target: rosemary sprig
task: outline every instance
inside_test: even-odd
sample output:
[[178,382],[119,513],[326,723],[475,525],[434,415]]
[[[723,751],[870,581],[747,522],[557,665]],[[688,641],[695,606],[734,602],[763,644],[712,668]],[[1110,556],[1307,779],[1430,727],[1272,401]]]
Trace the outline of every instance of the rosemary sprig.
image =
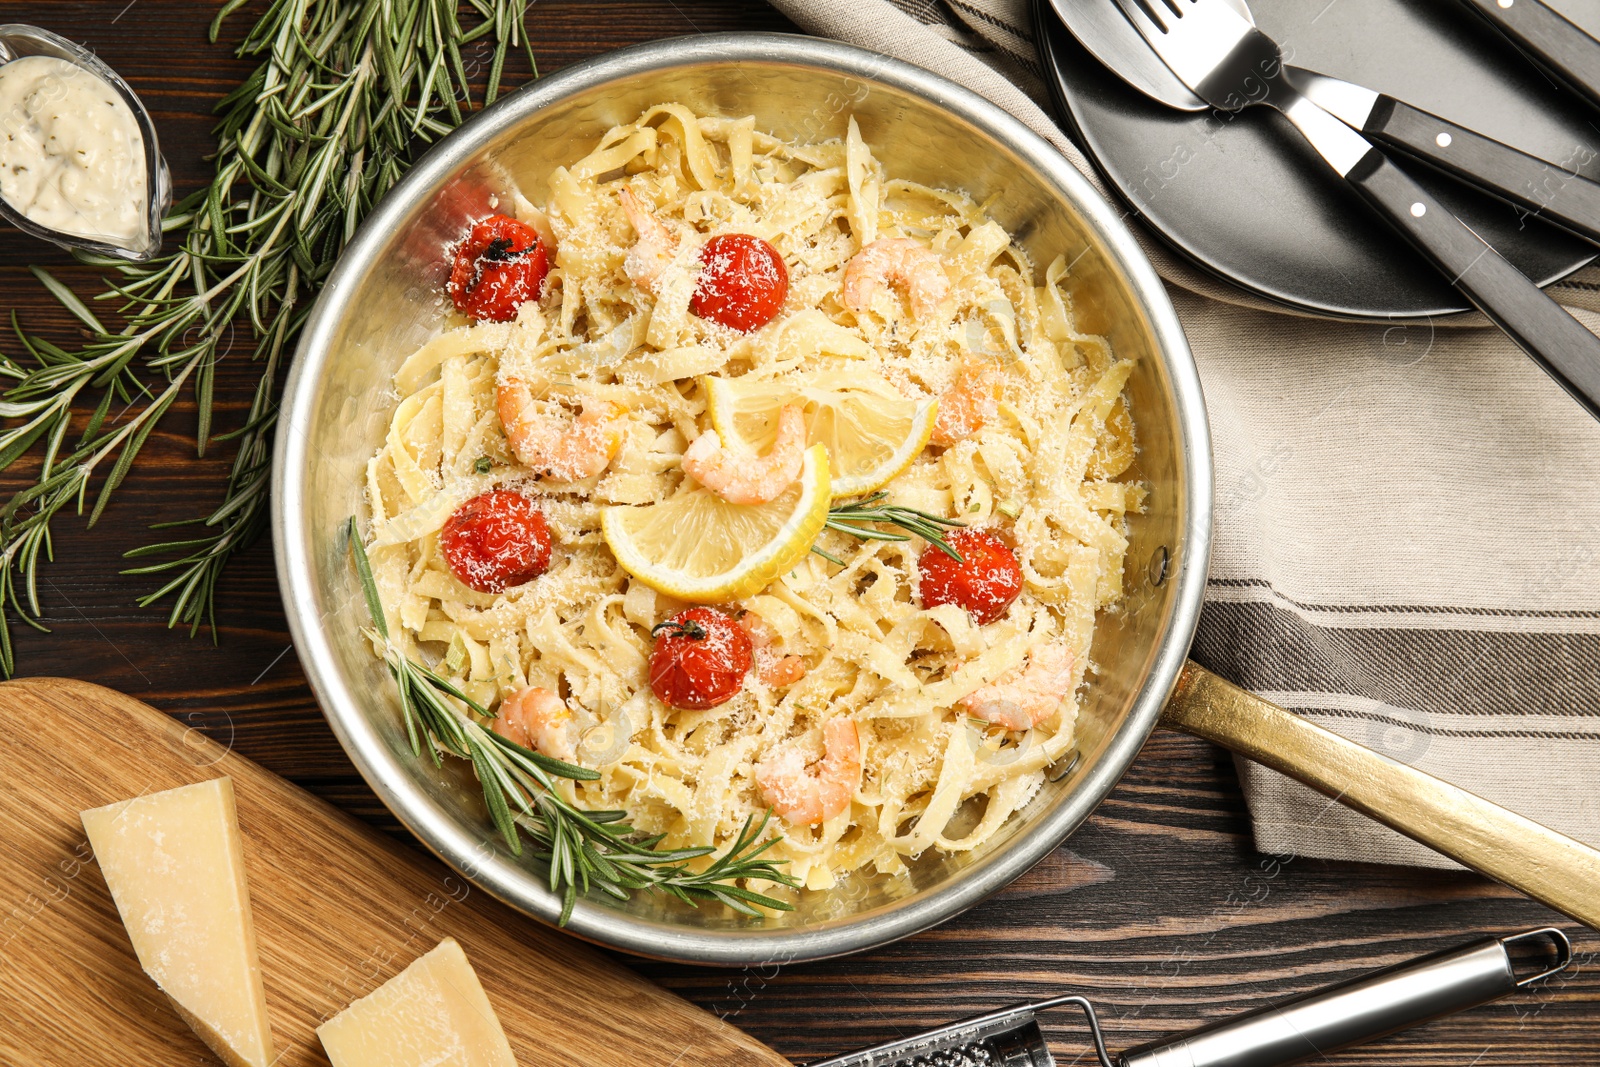
[[[140,605],[171,597],[168,626],[212,624],[215,583],[230,557],[258,537],[266,523],[269,457],[283,356],[290,350],[316,291],[367,211],[408,169],[412,145],[449,132],[470,108],[469,65],[488,58],[486,104],[498,94],[508,49],[522,46],[533,59],[523,22],[530,0],[467,0],[480,22],[465,29],[455,0],[271,0],[236,52],[263,58],[253,75],[220,102],[213,181],[174,207],[163,226],[174,252],[143,265],[87,258],[112,274],[95,299],[120,307],[120,322],[108,325],[68,288],[39,267],[33,273],[87,333],[71,351],[24,331],[14,313],[11,322],[27,358],[22,364],[0,354],[0,378],[10,379],[0,402],[0,471],[31,454],[39,458],[38,478],[0,503],[0,672],[13,672],[10,614],[43,631],[37,586],[39,563],[51,557],[51,521],[69,505],[82,514],[97,474],[101,474],[88,522],[97,521],[151,433],[185,389],[194,390],[199,454],[213,441],[233,441],[237,450],[220,503],[196,525],[195,536],[134,549],[131,558],[161,557],[123,572],[164,578]],[[236,326],[247,338],[261,373],[244,423],[226,433],[212,434],[215,364],[230,354]],[[211,25],[211,40],[246,0],[226,0]],[[74,442],[74,409],[93,407]]]
[[798,884],[778,867],[785,861],[759,858],[779,840],[777,836],[763,840],[771,812],[757,824],[749,818],[727,851],[697,872],[689,864],[716,851],[712,848],[658,849],[664,835],[644,835],[628,825],[624,811],[590,811],[573,806],[553,787],[552,776],[576,780],[595,780],[598,772],[529,750],[480,725],[467,711],[486,718],[494,715],[432,669],[410,659],[391,643],[383,608],[354,517],[346,530],[377,638],[384,644],[386,660],[398,689],[403,717],[414,754],[421,758],[424,738],[435,765],[441,765],[440,750],[472,762],[492,820],[514,854],[522,854],[518,825],[536,842],[536,856],[548,862],[550,889],[564,897],[560,923],[565,925],[578,898],[592,887],[622,900],[633,890],[648,889],[666,893],[686,902],[717,901],[745,914],[759,916],[759,909],[792,910],[791,904],[737,885],[742,879],[760,879],[792,887]]
[[[882,502],[888,497],[887,491],[882,490],[856,502],[831,507],[825,527],[867,540],[908,541],[913,533],[959,562],[965,562],[962,556],[945,538],[946,529],[965,527],[965,522],[949,519],[916,509]],[[841,566],[843,562],[814,545],[812,551]],[[869,523],[893,525],[899,530],[882,530],[864,524]]]

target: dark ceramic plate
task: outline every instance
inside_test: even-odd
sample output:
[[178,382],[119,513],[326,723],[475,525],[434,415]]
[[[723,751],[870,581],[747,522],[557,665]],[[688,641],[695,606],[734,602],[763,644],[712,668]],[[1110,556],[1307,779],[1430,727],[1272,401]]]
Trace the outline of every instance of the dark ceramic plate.
[[[1465,300],[1357,197],[1281,116],[1259,107],[1236,113],[1178,112],[1151,101],[1102,67],[1065,29],[1047,0],[1034,0],[1041,60],[1061,118],[1129,207],[1185,258],[1248,291],[1295,308],[1336,316],[1376,319],[1422,317],[1468,310]],[[1455,0],[1250,0],[1258,26],[1278,40],[1292,63],[1377,89],[1546,159],[1574,164],[1588,177],[1600,179],[1600,115],[1560,89]],[[1600,254],[1595,247],[1425,167],[1402,159],[1410,172],[1508,259],[1542,285],[1559,279]],[[1560,4],[1569,17],[1588,22],[1566,2]]]

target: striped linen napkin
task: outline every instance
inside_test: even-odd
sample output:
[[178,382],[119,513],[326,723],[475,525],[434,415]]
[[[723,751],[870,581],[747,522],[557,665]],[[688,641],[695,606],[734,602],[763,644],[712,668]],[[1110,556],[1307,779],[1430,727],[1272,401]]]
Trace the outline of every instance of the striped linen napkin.
[[[1600,847],[1600,427],[1501,334],[1476,317],[1404,327],[1339,323],[1284,314],[1185,265],[1141,232],[1140,237],[1168,286],[1201,370],[1216,453],[1217,524],[1208,594],[1192,655],[1202,664],[1321,725]],[[772,0],[806,31],[857,44],[939,72],[995,101],[1053,143],[1105,194],[1090,164],[1048,116],[1027,0]],[[1274,854],[1437,867],[1453,862],[1265,768],[1241,759],[1239,767],[1259,849]],[[1587,268],[1549,290],[1590,328],[1600,330],[1600,268]]]

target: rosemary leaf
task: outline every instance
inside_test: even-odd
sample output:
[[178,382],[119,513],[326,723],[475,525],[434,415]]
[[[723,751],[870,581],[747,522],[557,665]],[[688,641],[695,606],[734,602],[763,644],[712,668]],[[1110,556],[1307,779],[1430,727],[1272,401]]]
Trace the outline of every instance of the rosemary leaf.
[[357,571],[367,603],[370,616],[379,635],[386,643],[390,639],[385,616],[371,569],[369,557],[361,540],[358,524],[352,515],[347,524],[346,535],[349,540]]
[[44,268],[34,266],[29,268],[36,278],[64,308],[92,331],[104,334],[105,329],[89,309],[64,285],[57,280]]
[[[964,562],[962,555],[944,538],[947,529],[965,527],[964,522],[903,506],[884,503],[888,491],[881,490],[861,500],[833,507],[829,511],[826,527],[866,540],[907,541],[915,534],[959,562]],[[841,565],[840,561],[814,546],[813,551]],[[897,530],[885,530],[867,524],[893,525]]]
[[843,567],[847,565],[844,560],[824,550],[817,545],[813,545],[810,551],[833,563],[838,566]]

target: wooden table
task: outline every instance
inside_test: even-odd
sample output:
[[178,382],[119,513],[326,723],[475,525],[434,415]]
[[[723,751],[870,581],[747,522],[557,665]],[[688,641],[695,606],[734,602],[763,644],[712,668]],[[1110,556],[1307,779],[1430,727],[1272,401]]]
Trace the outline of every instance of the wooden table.
[[[772,971],[726,972],[652,963],[639,969],[804,1063],[1028,997],[1083,990],[1099,1003],[1115,1049],[1474,937],[1542,925],[1559,917],[1475,875],[1263,856],[1252,848],[1248,820],[1229,756],[1188,737],[1158,732],[1118,788],[1069,842],[1007,891],[939,929],[869,955]],[[353,771],[309,694],[286,631],[268,544],[255,545],[228,573],[217,595],[218,641],[167,630],[163,607],[136,608],[144,580],[118,576],[122,551],[147,542],[147,524],[194,517],[213,508],[231,454],[225,446],[195,458],[192,405],[170,413],[100,525],[90,532],[70,516],[57,525],[56,564],[44,568],[40,591],[50,635],[13,624],[20,673],[74,676],[121,689],[191,723],[260,763],[377,825],[402,832]],[[128,78],[153,110],[180,194],[208,175],[210,108],[251,69],[203,32],[216,5],[172,0],[4,1],[0,22],[32,22],[84,41]],[[1475,1067],[1600,1063],[1600,936],[1577,929],[1578,973],[1531,992],[1332,1059],[1345,1067],[1387,1064]],[[657,37],[724,30],[793,29],[766,5],[736,2],[547,2],[531,8],[530,26],[545,73],[615,47]],[[0,293],[30,328],[68,338],[72,327],[25,271],[28,263],[44,263],[94,293],[92,273],[68,265],[70,258],[7,231],[0,239]],[[246,353],[235,351],[219,365],[218,427],[237,426],[256,375]],[[1063,1063],[1085,1062],[1075,1025],[1063,1018],[1055,1047]],[[6,333],[0,349],[17,356],[19,348]],[[235,40],[254,4],[226,35]]]

